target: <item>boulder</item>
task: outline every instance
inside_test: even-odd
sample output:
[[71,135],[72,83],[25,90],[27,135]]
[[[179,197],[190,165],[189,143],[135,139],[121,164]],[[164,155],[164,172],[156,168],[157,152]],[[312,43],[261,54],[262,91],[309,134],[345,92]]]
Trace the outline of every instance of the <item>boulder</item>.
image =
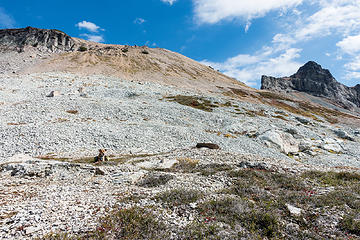
[[300,117],[296,117],[296,120],[305,125],[307,125],[311,123],[312,122],[308,119]]
[[329,152],[338,153],[343,152],[343,149],[341,145],[339,144],[343,141],[330,138],[326,138],[325,140],[324,138],[321,148]]
[[289,204],[286,204],[286,206],[291,215],[298,217],[299,216],[302,214],[303,210],[299,208],[293,206]]
[[60,96],[60,92],[58,91],[52,91],[46,96],[49,97],[53,97]]
[[346,139],[352,141],[354,141],[354,138],[347,133],[346,131],[339,129],[340,130],[335,130],[334,132],[339,138]]
[[196,148],[201,148],[216,149],[220,149],[220,148],[217,144],[209,143],[197,143]]
[[313,145],[313,142],[311,140],[307,139],[304,139],[300,141],[299,147],[299,151],[303,152],[306,151],[310,150]]
[[293,153],[297,153],[299,150],[299,143],[291,134],[283,132],[276,130],[269,130],[259,136],[259,139],[263,140],[268,146],[275,145],[278,149],[279,147],[280,151],[286,154]]

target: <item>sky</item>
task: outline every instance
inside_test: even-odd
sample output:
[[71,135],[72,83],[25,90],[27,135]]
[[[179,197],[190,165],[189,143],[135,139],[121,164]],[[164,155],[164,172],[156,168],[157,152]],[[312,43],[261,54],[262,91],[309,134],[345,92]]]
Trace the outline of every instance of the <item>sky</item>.
[[112,0],[92,1],[78,0],[74,1],[64,0],[51,1],[45,0],[30,1],[26,0],[0,0],[0,28],[20,28],[29,26],[48,29],[58,29],[72,36],[103,43],[135,45],[165,48],[182,54],[212,67],[253,87],[259,88],[261,75],[279,77],[292,75],[301,66],[310,60],[318,62],[323,67],[329,69],[337,80],[348,86],[353,86],[360,83],[360,0]]

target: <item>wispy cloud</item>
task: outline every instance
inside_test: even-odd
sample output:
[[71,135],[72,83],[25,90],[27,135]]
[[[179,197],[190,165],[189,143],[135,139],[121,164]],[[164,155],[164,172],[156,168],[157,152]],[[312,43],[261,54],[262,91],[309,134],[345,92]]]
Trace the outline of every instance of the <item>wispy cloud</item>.
[[341,48],[342,51],[346,53],[351,55],[355,55],[359,53],[360,51],[360,35],[355,35],[357,36],[349,36],[345,38],[341,41],[336,44],[337,46]]
[[345,63],[345,68],[351,71],[360,71],[360,56],[355,56],[355,57],[351,59],[351,61],[346,64]]
[[225,74],[229,76],[233,77],[251,86],[256,86],[261,78],[261,75],[282,76],[287,76],[293,74],[302,64],[295,60],[300,57],[301,49],[293,48],[274,54],[268,55],[272,52],[271,49],[262,49],[253,55],[246,55],[242,54],[228,59],[224,62],[218,62],[202,61],[203,64],[212,66],[214,68],[219,70]]
[[86,21],[81,21],[83,22],[76,23],[78,24],[74,25],[80,29],[85,29],[91,32],[98,32],[101,28],[94,23]]
[[6,10],[0,7],[0,27],[3,28],[13,28],[15,25],[15,20],[5,11]]
[[134,24],[136,24],[140,25],[146,22],[146,20],[142,18],[137,18],[134,20]]
[[178,0],[161,0],[162,2],[167,3],[171,5],[172,5]]
[[345,78],[349,80],[350,79],[360,79],[360,72],[352,72],[350,71],[346,74]]
[[79,35],[86,38],[86,40],[96,42],[104,42],[104,40],[103,36],[99,35],[85,34],[81,34]]
[[210,24],[214,24],[224,20],[230,20],[239,19],[244,20],[248,22],[252,19],[264,16],[267,12],[274,10],[284,10],[296,6],[304,0],[253,0],[249,1],[231,0],[193,0],[194,6],[195,17],[198,23],[202,24],[206,23]]

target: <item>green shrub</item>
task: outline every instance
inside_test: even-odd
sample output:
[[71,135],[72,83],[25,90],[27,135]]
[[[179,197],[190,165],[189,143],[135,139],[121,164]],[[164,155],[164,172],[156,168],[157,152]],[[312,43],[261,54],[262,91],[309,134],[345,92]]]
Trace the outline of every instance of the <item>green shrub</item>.
[[88,50],[87,47],[83,46],[80,46],[78,50],[78,51],[83,52],[87,51]]
[[174,176],[166,174],[148,173],[140,182],[139,181],[137,185],[143,187],[158,187],[162,185],[164,185],[169,181],[174,178]]
[[256,233],[260,233],[263,236],[267,236],[265,237],[271,238],[275,237],[279,235],[279,223],[278,219],[275,215],[260,211],[256,212],[251,213],[253,214],[248,215],[247,221],[247,225],[246,227],[251,231]]
[[156,199],[160,200],[168,204],[173,205],[177,205],[186,204],[190,203],[195,202],[203,195],[202,193],[196,190],[176,189],[174,190],[166,191],[161,193],[156,196]]
[[279,221],[277,215],[271,210],[267,209],[255,208],[257,206],[251,204],[247,201],[241,199],[225,198],[226,199],[209,201],[204,203],[199,206],[199,211],[205,216],[211,216],[218,221],[226,223],[233,227],[236,225],[241,225],[253,234],[259,234],[263,237],[267,237],[269,238],[277,236],[279,231]]
[[223,238],[219,236],[218,235],[219,231],[219,227],[218,227],[214,224],[208,223],[196,222],[194,221],[186,226],[186,227],[177,234],[179,239],[199,240],[208,239],[214,239],[219,240]]
[[111,212],[105,217],[100,221],[100,225],[97,230],[87,235],[85,239],[153,239],[165,239],[169,237],[169,233],[165,227],[164,223],[158,221],[151,211],[148,209],[138,207],[134,207],[129,209],[121,209],[115,210]]
[[360,219],[355,219],[353,215],[347,215],[339,222],[339,226],[343,231],[360,236]]
[[360,209],[360,201],[357,195],[350,191],[346,190],[335,190],[326,194],[314,197],[313,201],[316,207],[326,207],[324,206],[332,207],[336,206],[340,207],[346,205],[353,209]]

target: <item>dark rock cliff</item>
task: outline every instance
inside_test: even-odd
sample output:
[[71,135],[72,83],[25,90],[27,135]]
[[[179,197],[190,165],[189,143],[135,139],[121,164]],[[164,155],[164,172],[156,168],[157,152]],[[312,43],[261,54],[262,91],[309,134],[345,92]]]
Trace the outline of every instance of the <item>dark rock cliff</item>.
[[58,52],[71,51],[75,50],[75,42],[73,38],[63,32],[57,30],[37,29],[39,28],[25,27],[27,28],[15,29],[0,29],[0,45],[3,50],[16,50],[20,52],[24,50],[25,47],[32,47],[36,48],[41,51]]
[[294,91],[304,92],[315,96],[324,97],[332,100],[341,105],[347,109],[352,109],[355,107],[360,107],[360,83],[354,87],[348,87],[336,81],[328,69],[323,69],[317,62],[309,61],[294,74],[289,77],[276,78],[268,76],[262,76],[261,83],[261,89],[264,89],[272,91],[280,91],[285,92]]

